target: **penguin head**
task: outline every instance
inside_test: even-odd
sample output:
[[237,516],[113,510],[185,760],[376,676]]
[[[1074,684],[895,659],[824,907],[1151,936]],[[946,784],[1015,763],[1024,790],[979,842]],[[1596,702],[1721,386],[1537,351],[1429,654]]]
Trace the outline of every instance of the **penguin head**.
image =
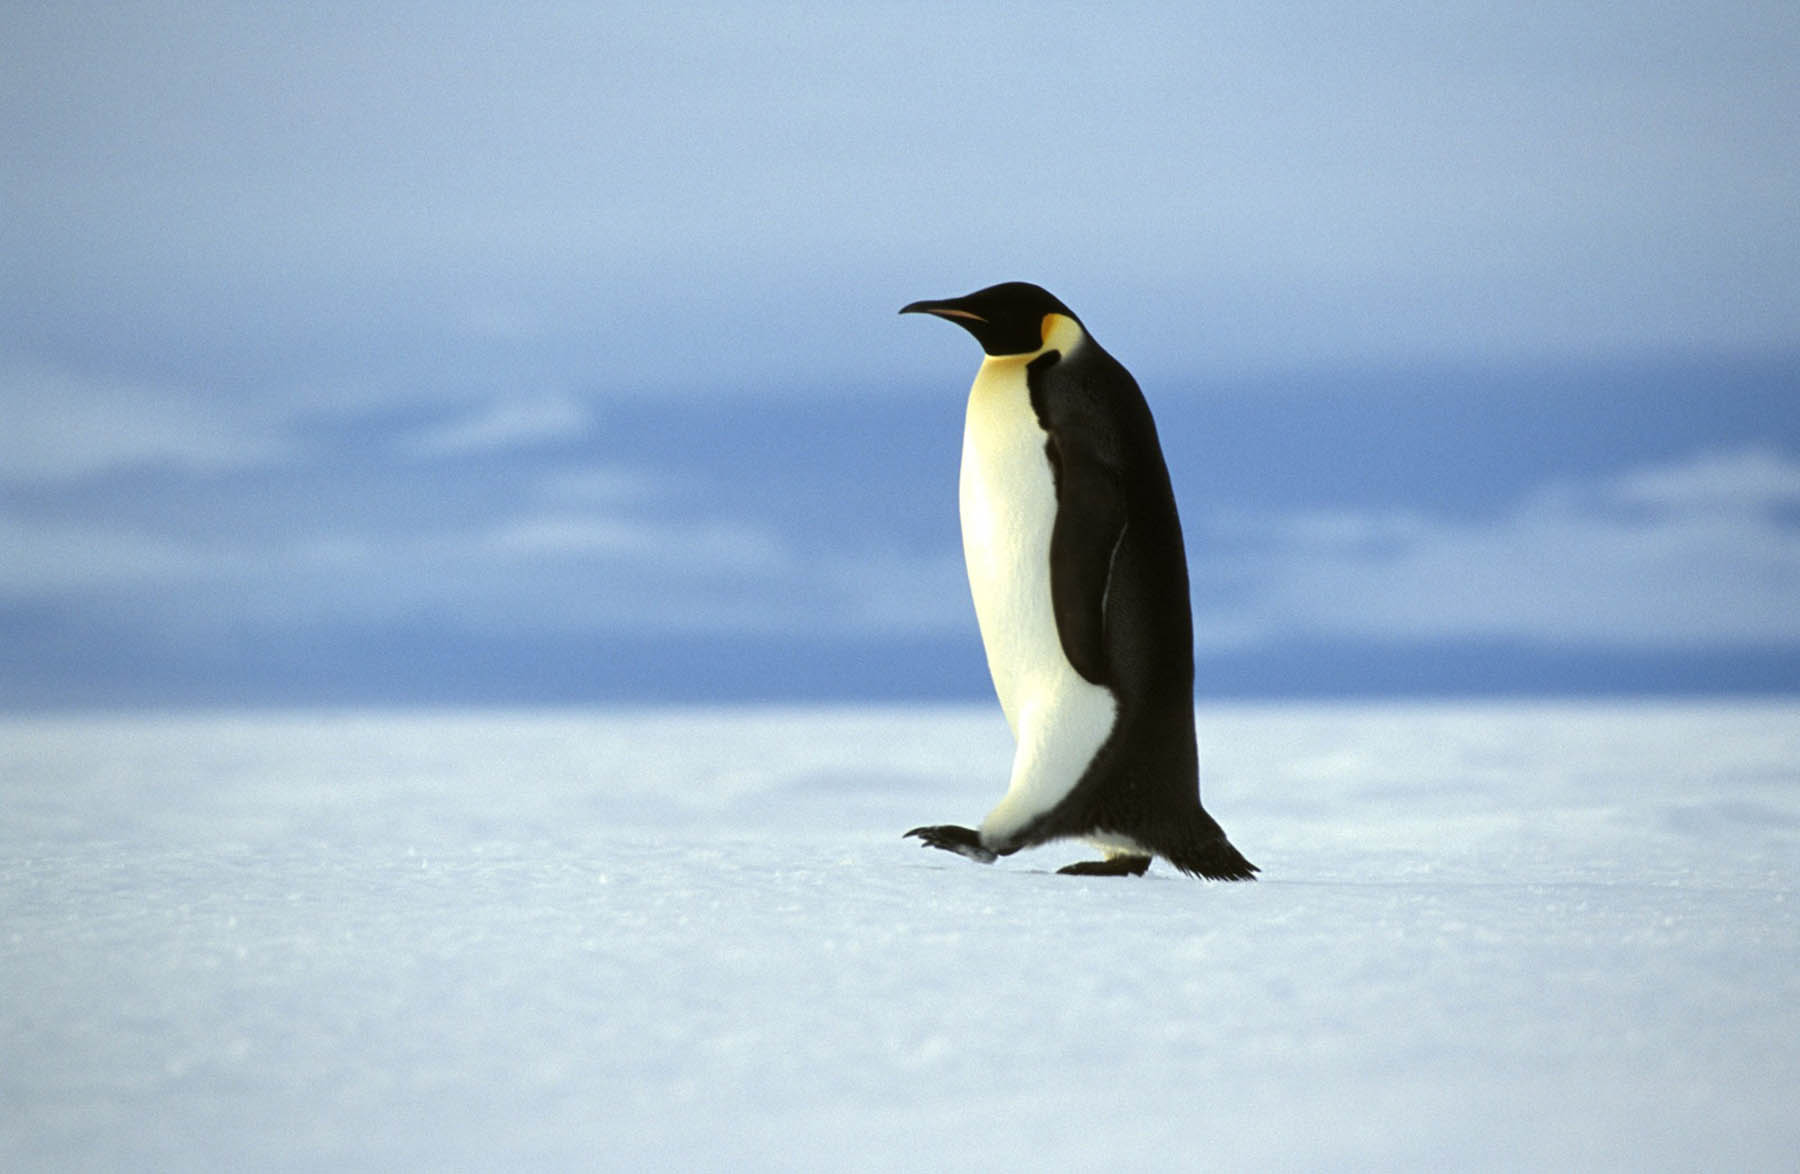
[[961,325],[972,334],[989,357],[1034,355],[1051,347],[1053,333],[1060,341],[1068,338],[1071,326],[1077,333],[1083,331],[1079,320],[1059,299],[1037,285],[1025,282],[1008,282],[988,287],[954,299],[916,301],[902,308],[900,313],[928,313]]

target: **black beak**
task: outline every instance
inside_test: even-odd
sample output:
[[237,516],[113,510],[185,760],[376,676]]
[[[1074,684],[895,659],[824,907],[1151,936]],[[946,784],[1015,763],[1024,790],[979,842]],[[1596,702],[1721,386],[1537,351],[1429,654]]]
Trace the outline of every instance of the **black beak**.
[[963,299],[949,299],[945,300],[923,300],[910,303],[902,308],[898,313],[926,313],[952,320],[981,323],[986,322],[986,319],[962,307]]

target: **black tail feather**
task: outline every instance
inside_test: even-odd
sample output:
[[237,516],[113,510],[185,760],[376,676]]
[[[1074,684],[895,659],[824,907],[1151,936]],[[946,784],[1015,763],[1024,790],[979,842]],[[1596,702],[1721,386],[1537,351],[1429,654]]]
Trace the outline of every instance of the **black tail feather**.
[[1166,854],[1167,860],[1185,874],[1221,881],[1252,881],[1260,870],[1243,856],[1222,834]]

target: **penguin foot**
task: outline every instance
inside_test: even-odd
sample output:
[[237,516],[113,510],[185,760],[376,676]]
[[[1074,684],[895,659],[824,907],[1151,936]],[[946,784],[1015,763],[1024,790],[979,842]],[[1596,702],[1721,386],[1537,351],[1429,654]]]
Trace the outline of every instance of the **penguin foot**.
[[995,853],[982,845],[977,831],[956,825],[935,825],[910,829],[902,838],[917,837],[923,841],[923,845],[953,852],[984,864],[992,864],[997,857]]
[[1111,876],[1140,876],[1146,872],[1151,862],[1151,857],[1146,855],[1122,854],[1098,861],[1084,861],[1071,864],[1058,870],[1059,875]]

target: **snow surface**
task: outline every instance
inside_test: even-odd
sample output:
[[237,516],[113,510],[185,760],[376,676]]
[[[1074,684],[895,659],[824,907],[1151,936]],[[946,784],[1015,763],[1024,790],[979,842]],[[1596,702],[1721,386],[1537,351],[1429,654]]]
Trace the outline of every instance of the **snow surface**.
[[0,721],[0,1169],[31,1170],[980,1169],[1793,1169],[1800,1149],[1800,702],[1744,704],[1212,707],[1201,710],[1206,802],[1265,875],[1257,885],[1203,884],[1158,864],[1141,880],[1053,876],[1085,849],[1061,844],[983,867],[900,838],[919,822],[975,822],[1003,791],[1010,749],[997,709],[36,718]]

